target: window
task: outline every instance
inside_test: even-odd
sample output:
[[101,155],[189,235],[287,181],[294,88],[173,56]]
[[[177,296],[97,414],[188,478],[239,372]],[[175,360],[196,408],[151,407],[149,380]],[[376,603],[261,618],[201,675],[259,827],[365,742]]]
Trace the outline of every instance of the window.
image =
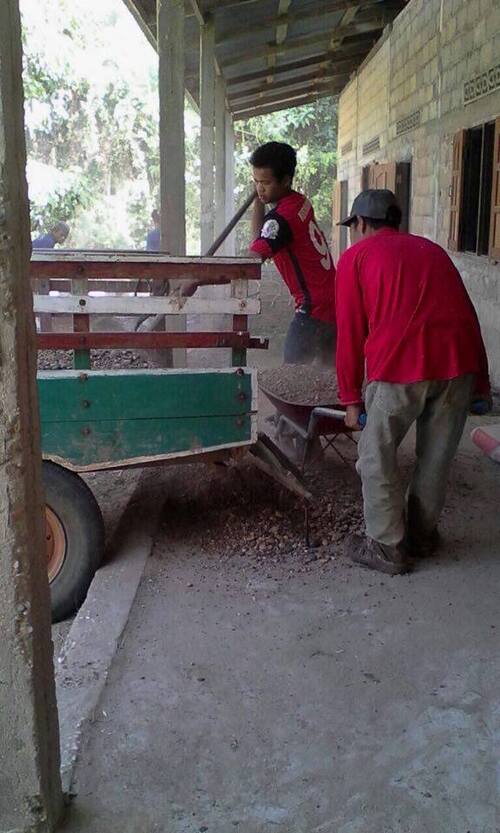
[[500,118],[471,129],[459,131],[454,138],[453,151],[450,216],[449,248],[455,251],[464,251],[479,255],[487,255],[500,258]]
[[349,211],[348,198],[348,180],[344,180],[335,182],[333,200],[333,227],[332,232],[333,254],[335,263],[348,246],[348,229],[344,226],[338,226],[337,223],[348,215]]
[[389,189],[395,194],[402,212],[401,231],[409,231],[410,194],[411,184],[411,162],[390,162],[388,163],[374,163],[363,167],[361,175],[361,190],[370,189]]

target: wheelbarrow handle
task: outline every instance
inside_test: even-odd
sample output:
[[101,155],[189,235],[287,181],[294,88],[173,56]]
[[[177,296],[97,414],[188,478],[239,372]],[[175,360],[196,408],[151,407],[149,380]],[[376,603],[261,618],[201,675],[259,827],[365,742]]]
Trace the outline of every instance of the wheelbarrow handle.
[[[347,412],[340,410],[336,409],[326,408],[320,406],[315,408],[313,412],[316,417],[329,417],[337,419],[344,419]],[[367,416],[366,412],[362,412],[359,417],[358,422],[361,430],[366,426]]]
[[475,398],[472,403],[470,409],[471,414],[479,416],[483,416],[490,412],[492,408],[491,402],[487,399],[483,398]]

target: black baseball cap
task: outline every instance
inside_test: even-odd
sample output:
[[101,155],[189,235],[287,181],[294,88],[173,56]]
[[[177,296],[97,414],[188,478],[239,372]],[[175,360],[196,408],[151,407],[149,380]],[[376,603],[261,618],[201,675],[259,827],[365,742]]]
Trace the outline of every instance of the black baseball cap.
[[387,189],[367,189],[358,194],[353,203],[350,214],[348,217],[340,221],[337,225],[348,226],[354,221],[357,216],[378,220],[385,220],[389,209],[393,207],[399,208],[398,202],[393,192]]

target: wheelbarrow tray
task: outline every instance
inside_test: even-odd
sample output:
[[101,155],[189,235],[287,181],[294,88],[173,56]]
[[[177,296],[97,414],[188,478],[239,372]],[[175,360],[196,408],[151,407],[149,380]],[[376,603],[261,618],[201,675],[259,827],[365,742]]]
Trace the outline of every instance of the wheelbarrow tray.
[[[293,403],[283,399],[260,385],[260,389],[275,407],[279,415],[285,417],[288,422],[293,424],[301,433],[307,433],[310,425],[311,416],[314,410],[318,408],[325,408],[344,412],[345,408],[341,405],[337,403],[319,403],[313,404]],[[343,433],[350,433],[350,431],[345,425],[343,417],[321,416],[315,420],[315,435],[322,436],[326,436]]]

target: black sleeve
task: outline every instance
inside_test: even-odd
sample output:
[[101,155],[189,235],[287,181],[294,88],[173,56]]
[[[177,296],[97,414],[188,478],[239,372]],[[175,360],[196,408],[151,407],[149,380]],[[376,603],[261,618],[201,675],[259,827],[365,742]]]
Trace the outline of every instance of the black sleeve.
[[267,243],[272,250],[273,254],[285,247],[292,241],[292,232],[287,220],[274,209],[269,212],[265,216],[259,239]]

